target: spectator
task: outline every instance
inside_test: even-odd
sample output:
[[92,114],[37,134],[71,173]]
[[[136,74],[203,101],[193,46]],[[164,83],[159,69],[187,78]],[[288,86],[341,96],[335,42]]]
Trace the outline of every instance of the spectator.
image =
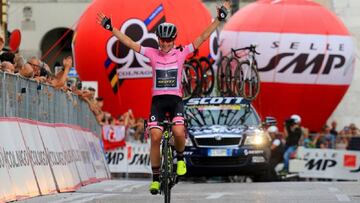
[[336,140],[336,135],[335,135],[331,133],[331,127],[326,124],[325,126],[324,124],[323,133],[325,134],[325,138],[327,143],[327,148],[331,149],[335,149],[336,147],[335,148]]
[[284,128],[285,138],[286,140],[284,158],[284,167],[281,171],[280,173],[284,175],[288,173],[289,163],[289,161],[291,157],[296,150],[299,144],[299,141],[302,135],[301,118],[299,115],[293,114],[290,118],[285,121]]
[[322,128],[321,132],[317,134],[317,135],[314,140],[315,147],[318,148],[324,149],[329,147],[330,143],[330,142],[327,136],[326,136],[329,131],[330,131],[330,128],[326,123]]
[[315,148],[315,145],[309,135],[309,130],[307,128],[303,128],[303,132],[302,141],[301,145],[305,147],[306,148]]
[[337,137],[338,133],[338,132],[336,128],[337,128],[337,123],[335,120],[331,122],[331,128],[330,133],[335,136],[335,139]]
[[278,128],[275,126],[270,126],[267,130],[272,140],[271,149],[271,155],[269,163],[270,165],[270,170],[271,180],[275,180],[274,181],[278,180],[278,176],[276,172],[275,171],[275,167],[280,163],[283,161],[284,149],[284,145],[281,140],[281,135],[278,131]]
[[142,118],[138,118],[135,123],[133,127],[133,128],[135,132],[134,133],[134,139],[138,141],[144,142],[144,119]]
[[349,125],[349,129],[350,131],[351,137],[355,137],[359,135],[358,130],[358,129],[354,123],[352,123]]
[[27,63],[25,63],[20,70],[19,73],[22,77],[29,78],[33,78],[34,74],[33,69],[31,65]]
[[1,61],[1,70],[5,72],[14,74],[15,68],[13,64],[7,61],[3,61],[2,63]]
[[15,63],[14,58],[15,60],[15,55],[13,53],[9,52],[3,52],[0,56],[0,60],[1,62],[5,62],[6,61],[12,63],[10,64],[14,64]]
[[344,130],[341,130],[339,133],[338,137],[337,135],[337,140],[336,149],[341,149],[346,150],[348,145],[349,140],[347,135],[346,135]]
[[40,65],[39,67],[40,62],[37,58],[37,57],[34,56],[30,58],[27,63],[30,64],[33,69],[34,73],[34,77],[39,77],[40,75]]
[[71,67],[72,67],[72,57],[70,56],[68,56],[63,59],[63,69],[55,75],[54,81],[53,79],[51,82],[51,84],[54,88],[59,89],[65,86],[66,80],[67,80],[67,76],[69,72]]
[[15,73],[19,73],[20,69],[24,66],[25,62],[25,60],[20,54],[16,54],[14,59],[15,65],[14,63],[15,69],[14,73],[15,71]]

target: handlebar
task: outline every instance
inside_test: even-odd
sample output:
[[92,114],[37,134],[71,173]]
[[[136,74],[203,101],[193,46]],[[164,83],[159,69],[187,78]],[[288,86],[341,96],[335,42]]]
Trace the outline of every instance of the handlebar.
[[242,50],[248,50],[252,53],[254,53],[258,55],[260,55],[260,53],[256,51],[256,45],[252,45],[252,43],[249,47],[245,47],[237,49],[235,49],[231,48],[231,52],[238,58],[242,58],[238,56],[236,52]]

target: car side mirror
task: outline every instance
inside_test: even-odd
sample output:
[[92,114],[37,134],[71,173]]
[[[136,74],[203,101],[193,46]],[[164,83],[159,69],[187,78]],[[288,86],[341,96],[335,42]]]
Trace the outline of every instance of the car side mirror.
[[276,126],[277,125],[277,121],[275,117],[270,116],[266,116],[265,119],[264,124],[267,126]]

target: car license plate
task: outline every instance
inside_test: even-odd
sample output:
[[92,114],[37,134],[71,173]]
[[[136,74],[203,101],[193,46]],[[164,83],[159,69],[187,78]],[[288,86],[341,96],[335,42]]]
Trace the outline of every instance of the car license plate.
[[208,156],[216,157],[227,156],[231,156],[231,150],[229,149],[208,149]]

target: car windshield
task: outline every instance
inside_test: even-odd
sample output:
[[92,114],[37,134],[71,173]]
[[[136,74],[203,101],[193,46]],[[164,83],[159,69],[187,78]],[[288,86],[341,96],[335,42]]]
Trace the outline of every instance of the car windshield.
[[258,126],[260,123],[260,119],[255,111],[252,106],[245,104],[241,104],[239,105],[228,105],[216,106],[212,105],[198,106],[185,106],[185,117],[187,121],[188,126],[195,127],[209,126],[216,125],[237,126],[241,125],[254,126]]

